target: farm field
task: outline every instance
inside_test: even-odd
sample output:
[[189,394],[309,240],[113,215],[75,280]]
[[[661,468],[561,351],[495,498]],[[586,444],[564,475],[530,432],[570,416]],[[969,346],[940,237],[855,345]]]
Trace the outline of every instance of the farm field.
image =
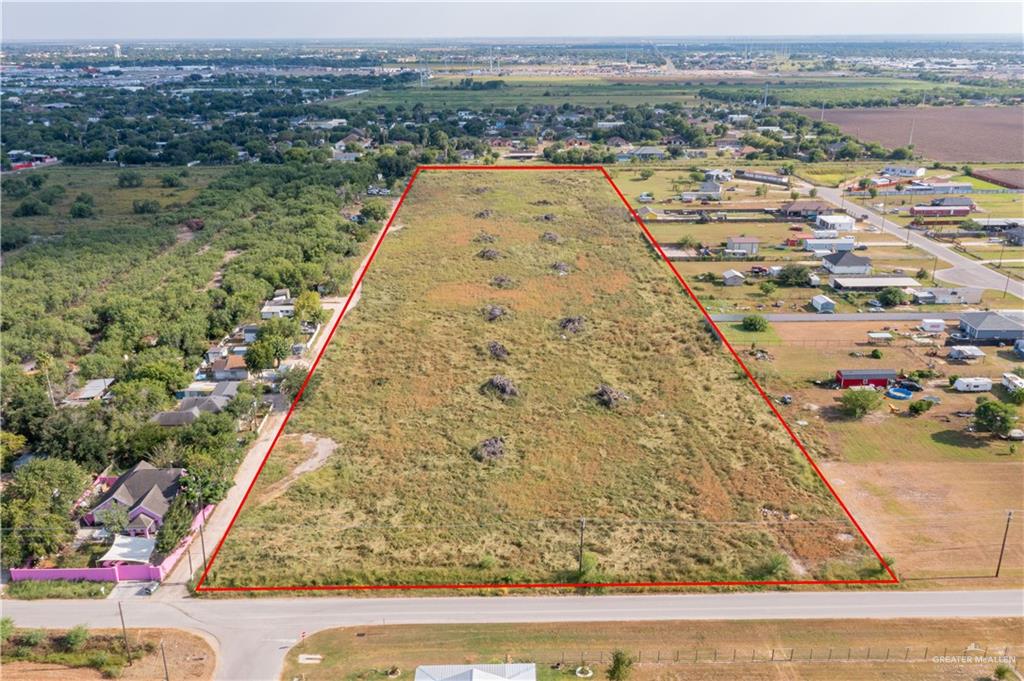
[[[313,634],[288,652],[282,679],[304,677],[307,681],[364,679],[393,667],[410,674],[416,666],[454,659],[463,664],[526,661],[537,663],[538,680],[549,681],[573,679],[576,667],[585,664],[603,678],[612,650],[622,650],[635,659],[630,678],[646,680],[680,678],[706,680],[727,678],[750,680],[900,679],[937,681],[947,679],[979,678],[993,671],[984,666],[938,664],[930,658],[946,650],[949,655],[960,654],[972,642],[997,654],[1018,654],[1022,641],[1019,619],[917,619],[913,620],[867,621],[813,620],[732,622],[724,621],[608,622],[586,623],[462,625],[400,625],[334,629]],[[323,654],[323,662],[315,666],[298,664],[299,654]],[[887,649],[891,662],[884,663]]]
[[[1021,364],[1008,349],[986,348],[987,357],[972,364],[947,362],[943,348],[934,356],[928,346],[909,345],[904,338],[914,330],[915,322],[776,323],[760,338],[744,337],[746,349],[752,341],[769,353],[767,359],[748,361],[770,395],[791,394],[794,403],[779,407],[789,422],[796,425],[801,438],[823,457],[826,474],[872,538],[877,537],[884,555],[893,557],[904,584],[914,588],[1006,588],[1008,583],[1024,584],[1024,528],[1012,526],[1000,581],[992,578],[1008,509],[1020,509],[1023,502],[1020,485],[1024,467],[1020,447],[983,433],[968,432],[971,419],[957,414],[975,409],[977,394],[960,394],[949,388],[949,375],[998,377]],[[926,394],[942,401],[921,417],[908,416],[905,403],[886,399],[886,406],[858,421],[843,417],[838,410],[839,391],[813,385],[812,381],[826,379],[838,369],[889,368],[905,371],[932,368],[937,376],[923,381]],[[879,347],[883,357],[872,359],[866,333],[886,328],[897,334],[897,345]],[[1006,393],[998,386],[988,398],[1006,400]],[[723,328],[728,337],[735,337],[728,326]]]
[[[738,368],[710,337],[694,305],[645,241],[604,179],[597,172],[421,172],[365,279],[359,301],[324,354],[321,387],[296,412],[209,571],[207,586],[550,583],[878,577],[885,575],[824,485]],[[579,563],[579,518],[586,518],[582,572]]]
[[[929,159],[952,162],[1024,161],[1024,151],[1019,144],[1007,144],[1007,140],[1020,140],[1024,135],[1024,115],[1020,107],[926,107],[847,109],[825,109],[824,120],[837,124],[845,132],[865,140],[877,142],[889,147],[905,146],[910,139],[912,126],[914,151]],[[800,112],[817,119],[821,117],[821,110],[805,109]],[[951,129],[959,132],[954,135],[948,134]]]

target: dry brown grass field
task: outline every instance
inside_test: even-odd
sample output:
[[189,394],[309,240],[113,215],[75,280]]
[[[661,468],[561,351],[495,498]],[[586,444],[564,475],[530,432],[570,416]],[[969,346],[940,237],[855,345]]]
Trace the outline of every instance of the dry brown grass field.
[[[698,311],[598,172],[427,172],[420,174],[363,282],[362,297],[330,343],[320,367],[323,383],[295,412],[203,586],[550,583],[885,578],[877,561],[818,476],[738,367],[708,332]],[[480,462],[480,444],[495,437],[503,443],[501,455]],[[608,408],[594,395],[603,384],[623,394]],[[511,380],[514,396],[488,386],[496,376]],[[579,518],[585,518],[583,573],[579,573]],[[503,344],[508,356],[494,357],[490,343]],[[492,306],[505,313],[489,322]]]

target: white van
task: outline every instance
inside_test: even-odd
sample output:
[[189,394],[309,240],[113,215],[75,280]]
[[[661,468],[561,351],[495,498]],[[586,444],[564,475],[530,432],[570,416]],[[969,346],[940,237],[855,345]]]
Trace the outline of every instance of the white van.
[[971,377],[967,378],[958,378],[953,385],[954,389],[959,392],[987,392],[991,390],[993,384],[991,379],[982,377]]

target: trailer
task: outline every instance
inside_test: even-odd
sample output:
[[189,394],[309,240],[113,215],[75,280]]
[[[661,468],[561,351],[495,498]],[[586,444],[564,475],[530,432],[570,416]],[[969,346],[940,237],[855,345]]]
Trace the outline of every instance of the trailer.
[[959,392],[986,392],[991,391],[993,384],[992,379],[981,377],[970,377],[966,378],[958,378],[953,385],[954,389]]

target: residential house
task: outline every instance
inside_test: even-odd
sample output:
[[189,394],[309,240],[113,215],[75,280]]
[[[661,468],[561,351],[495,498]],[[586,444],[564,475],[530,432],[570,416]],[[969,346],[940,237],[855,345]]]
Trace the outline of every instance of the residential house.
[[785,217],[790,218],[795,218],[816,219],[820,215],[826,215],[834,213],[836,209],[832,204],[826,201],[817,199],[804,199],[791,201],[782,205],[780,209],[780,214]]
[[271,301],[266,303],[262,306],[260,314],[262,319],[266,320],[269,319],[286,317],[290,318],[294,316],[295,312],[295,306],[294,301],[290,299],[286,301],[276,302]]
[[835,313],[836,303],[826,295],[820,294],[813,297],[811,300],[812,307],[818,312],[824,314],[828,314]]
[[664,160],[667,155],[665,150],[649,146],[644,146],[636,149],[631,152],[631,156],[643,160]]
[[984,289],[971,287],[953,288],[930,287],[917,290],[913,293],[914,302],[918,304],[977,304],[981,302]]
[[974,201],[971,197],[963,196],[952,196],[933,199],[929,204],[933,206],[950,207],[968,207],[973,211],[977,207]]
[[228,348],[225,346],[211,346],[206,352],[204,356],[206,362],[211,364],[219,359],[226,357],[228,353]]
[[202,412],[198,409],[194,407],[189,409],[183,410],[178,409],[169,411],[160,412],[151,417],[150,421],[162,427],[182,427],[190,425],[196,421],[200,416]]
[[351,152],[334,150],[332,153],[332,161],[349,163],[357,161],[362,156],[356,152]]
[[1024,324],[1001,313],[995,312],[967,312],[960,315],[959,330],[959,336],[965,339],[976,341],[1002,341],[1006,342],[1024,339]]
[[789,187],[789,177],[749,170],[737,169],[735,172],[735,178],[738,179],[775,185],[785,187]]
[[171,503],[181,490],[181,482],[186,470],[179,468],[157,468],[142,460],[116,481],[84,518],[88,524],[103,524],[103,514],[119,506],[127,512],[129,522],[124,534],[149,538],[155,536]]
[[190,411],[194,408],[200,412],[211,413],[219,413],[225,409],[231,400],[223,396],[211,396],[200,397],[189,397],[182,400],[177,407],[177,411]]
[[816,215],[815,224],[822,229],[831,230],[838,232],[852,231],[855,225],[855,221],[853,217],[846,215]]
[[619,136],[613,136],[605,139],[605,144],[610,147],[620,148],[630,146],[629,142],[628,142],[623,138]]
[[100,378],[87,381],[84,386],[68,395],[65,399],[63,404],[70,405],[83,405],[91,401],[106,399],[111,385],[115,382],[115,378]]
[[706,181],[701,183],[699,189],[695,191],[682,192],[679,197],[682,201],[686,202],[712,200],[717,201],[721,200],[721,193],[722,185],[714,181]]
[[229,356],[218,360],[211,365],[211,372],[214,380],[219,381],[243,381],[249,379],[249,372],[246,366],[244,357],[237,355],[229,355]]
[[732,173],[727,170],[719,169],[713,169],[704,171],[704,177],[705,181],[711,181],[721,183],[732,181],[733,177]]
[[722,273],[723,282],[725,286],[733,286],[742,285],[745,280],[745,275],[734,269],[729,269]]
[[761,240],[757,237],[745,236],[729,236],[727,242],[726,251],[732,254],[739,254],[745,257],[750,256],[757,255],[759,249],[759,245]]
[[895,381],[898,376],[897,371],[890,369],[841,369],[836,372],[835,379],[840,388],[847,388],[857,386],[865,386],[886,387],[891,381]]
[[863,275],[870,274],[872,268],[870,258],[860,256],[856,255],[850,251],[842,251],[825,256],[822,260],[822,265],[824,269],[833,274],[848,275]]
[[254,324],[248,324],[250,325],[245,325],[240,328],[240,332],[242,337],[243,343],[248,344],[253,342],[257,339],[260,332],[259,326]]

